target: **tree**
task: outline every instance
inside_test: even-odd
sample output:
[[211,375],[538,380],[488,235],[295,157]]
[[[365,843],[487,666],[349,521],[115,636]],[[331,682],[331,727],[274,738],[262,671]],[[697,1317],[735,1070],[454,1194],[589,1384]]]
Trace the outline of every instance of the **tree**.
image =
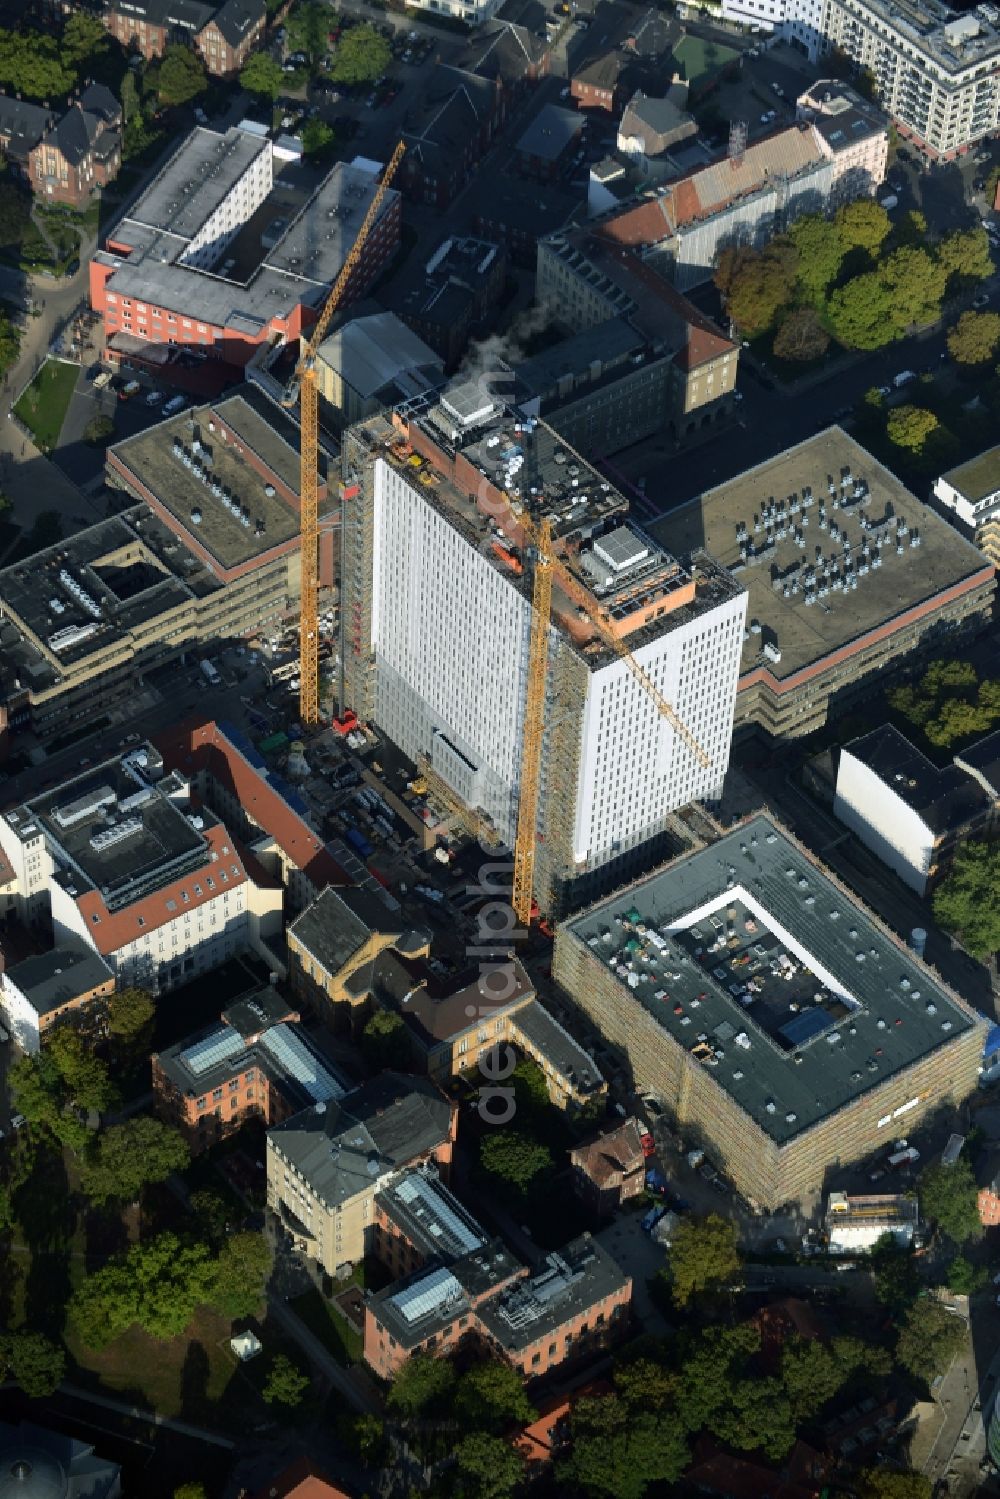
[[525,1459],[518,1450],[502,1438],[485,1433],[474,1433],[463,1438],[454,1449],[457,1469],[469,1486],[462,1491],[481,1499],[507,1499],[518,1487],[524,1477]]
[[301,132],[301,137],[304,154],[311,158],[321,158],[330,152],[335,140],[335,131],[321,119],[315,118],[307,121]]
[[886,425],[886,433],[890,441],[896,446],[917,454],[922,452],[930,436],[940,428],[940,422],[936,415],[927,409],[904,403],[890,411]]
[[277,1404],[292,1408],[300,1405],[309,1386],[309,1377],[285,1355],[280,1353],[275,1356],[261,1393],[264,1401],[269,1404]]
[[967,1158],[961,1157],[951,1165],[936,1164],[928,1167],[920,1176],[920,1203],[924,1216],[937,1224],[938,1229],[953,1242],[960,1245],[981,1236],[982,1229],[978,1209],[978,1189],[972,1168]]
[[734,1386],[744,1374],[751,1356],[759,1351],[761,1341],[759,1329],[748,1322],[732,1328],[708,1327],[684,1348],[676,1401],[678,1413],[685,1428],[693,1433],[710,1424],[716,1413],[728,1404]]
[[173,1490],[173,1499],[207,1499],[206,1492],[203,1485],[199,1480],[184,1482]]
[[107,1129],[94,1144],[81,1166],[81,1185],[84,1192],[92,1201],[102,1204],[114,1199],[132,1201],[138,1198],[144,1186],[165,1180],[174,1172],[183,1170],[190,1162],[190,1150],[184,1138],[178,1130],[151,1117],[139,1116]]
[[20,352],[21,338],[19,329],[12,323],[6,312],[0,310],[0,374],[6,373],[16,362]]
[[1000,313],[967,311],[961,315],[957,323],[948,331],[947,340],[949,352],[958,363],[971,366],[984,365],[992,361],[1000,348]]
[[996,206],[1000,187],[1000,164],[992,168],[985,179],[984,194],[987,204],[991,210]]
[[913,1471],[900,1472],[885,1468],[864,1470],[859,1476],[857,1487],[858,1499],[931,1499],[933,1488],[931,1480],[924,1475]]
[[109,51],[110,36],[99,17],[78,10],[69,17],[64,28],[61,43],[61,54],[64,61],[77,70],[84,64],[92,65]]
[[494,1129],[483,1138],[480,1150],[480,1161],[484,1170],[516,1193],[523,1194],[538,1186],[540,1182],[552,1169],[553,1161],[551,1152],[547,1146],[513,1129]]
[[921,1287],[916,1264],[909,1250],[900,1245],[891,1234],[884,1234],[873,1247],[870,1256],[874,1278],[876,1294],[881,1302],[895,1319],[915,1302]]
[[651,1483],[674,1483],[691,1461],[683,1426],[675,1413],[634,1412],[616,1394],[601,1398],[585,1397],[577,1402],[570,1417],[571,1447],[569,1457],[556,1468],[561,1485],[616,1499],[642,1499]]
[[782,322],[773,341],[773,351],[776,357],[790,362],[805,363],[816,360],[825,354],[830,344],[830,336],[823,326],[814,308],[802,308],[792,311]]
[[207,1189],[203,1189],[190,1194],[190,1205],[206,1237],[214,1243],[221,1243],[228,1229],[229,1211],[223,1198],[216,1192]]
[[89,444],[95,446],[105,443],[114,434],[114,420],[109,416],[98,413],[89,420],[84,431],[84,440]]
[[711,1214],[703,1219],[687,1218],[675,1230],[671,1246],[669,1274],[674,1302],[679,1306],[686,1306],[692,1297],[708,1289],[732,1282],[740,1273],[741,1259],[737,1246],[738,1230],[734,1223],[716,1214]]
[[184,1331],[199,1306],[210,1303],[216,1282],[216,1267],[208,1246],[186,1243],[173,1233],[164,1233],[134,1246],[123,1257],[111,1262],[82,1281],[71,1298],[67,1309],[70,1324],[87,1347],[100,1350],[134,1324],[155,1338],[169,1340]]
[[836,279],[844,259],[845,248],[836,224],[819,214],[802,216],[789,228],[788,235],[799,254],[798,280],[800,286],[812,300],[819,302],[827,289]]
[[845,347],[872,350],[880,348],[891,342],[895,334],[890,314],[890,298],[879,274],[872,272],[855,277],[832,293],[828,305],[828,315],[836,337]]
[[927,220],[923,213],[916,209],[905,212],[896,222],[893,238],[893,242],[898,246],[909,245],[923,245],[927,235]]
[[335,14],[331,7],[318,0],[302,0],[291,9],[285,21],[290,52],[305,52],[311,66],[314,70],[328,49],[328,34],[335,22]]
[[719,257],[717,284],[724,287],[728,314],[744,334],[752,337],[772,327],[779,310],[792,299],[800,258],[791,240],[775,239],[762,252],[746,249],[724,250]]
[[161,103],[170,106],[179,106],[187,103],[204,92],[207,86],[207,75],[201,58],[189,47],[179,44],[172,44],[167,46],[160,62],[158,74],[158,93]]
[[874,259],[879,253],[892,227],[888,212],[872,199],[862,198],[841,207],[836,214],[835,222],[840,239],[845,251],[856,248],[864,250]]
[[817,1340],[796,1336],[787,1340],[782,1349],[781,1358],[781,1382],[797,1424],[809,1419],[838,1392],[848,1375],[832,1348]]
[[978,282],[992,275],[993,267],[989,238],[984,228],[978,226],[970,229],[959,229],[944,237],[937,247],[938,261],[946,273],[949,285]]
[[897,1337],[896,1354],[897,1362],[917,1379],[929,1384],[937,1374],[944,1371],[952,1359],[966,1345],[967,1331],[963,1320],[949,1312],[941,1303],[923,1297],[905,1315]]
[[495,1360],[471,1367],[458,1381],[454,1401],[454,1411],[460,1422],[469,1429],[498,1433],[516,1423],[523,1425],[534,1419],[536,1413],[526,1394],[521,1374],[510,1365]]
[[412,1049],[406,1024],[400,1015],[393,1011],[376,1009],[369,1018],[361,1032],[361,1048],[369,1065],[374,1072],[405,1069],[412,1065]]
[[731,1399],[716,1412],[712,1424],[713,1431],[724,1441],[743,1450],[761,1449],[770,1458],[779,1459],[789,1451],[795,1442],[795,1423],[789,1399],[777,1378],[752,1377],[738,1381],[731,1393]]
[[3,1338],[3,1354],[14,1378],[25,1394],[32,1399],[44,1398],[54,1393],[65,1375],[65,1351],[38,1331],[20,1331]]
[[389,1407],[411,1417],[415,1417],[446,1408],[455,1387],[455,1372],[451,1362],[418,1352],[406,1362],[397,1374],[388,1398]]
[[1000,949],[1000,847],[971,841],[958,848],[949,873],[933,892],[932,907],[935,920],[946,930],[960,933],[963,943],[974,956],[985,959]]
[[127,68],[123,76],[121,86],[121,94],[122,116],[124,125],[128,126],[137,116],[141,116],[141,107],[134,69]]
[[108,1008],[108,1027],[110,1035],[128,1040],[145,1037],[155,1017],[156,1011],[155,1002],[147,990],[131,986],[117,992],[111,997]]
[[939,317],[947,280],[947,270],[923,248],[905,246],[893,251],[881,265],[879,274],[888,296],[893,328],[897,337],[913,326],[933,322]]
[[359,25],[352,28],[342,35],[337,47],[331,74],[334,81],[348,85],[369,84],[384,75],[391,61],[392,53],[388,40],[372,27],[367,25]]
[[945,1284],[953,1293],[963,1295],[972,1295],[984,1288],[989,1280],[988,1270],[983,1266],[974,1266],[964,1255],[958,1255],[947,1265],[945,1273]]
[[226,1315],[232,1319],[252,1316],[260,1307],[271,1268],[271,1252],[263,1233],[247,1231],[229,1236],[225,1239],[219,1252],[216,1268],[216,1284],[213,1295],[213,1303]]
[[678,1390],[678,1378],[672,1371],[646,1357],[638,1357],[631,1361],[619,1364],[614,1371],[615,1389],[627,1406],[636,1410],[663,1410],[673,1405]]
[[0,33],[0,85],[7,85],[21,94],[35,100],[48,101],[52,104],[66,96],[76,81],[75,69],[60,55],[60,45],[54,38],[32,31],[20,32],[5,30]]
[[48,1052],[64,1084],[68,1103],[82,1110],[106,1111],[116,1100],[117,1094],[111,1082],[106,1064],[87,1046],[76,1032],[66,1025],[54,1031],[48,1043]]
[[283,75],[279,63],[267,52],[262,51],[251,54],[240,74],[240,84],[248,92],[273,103],[282,91],[283,83]]

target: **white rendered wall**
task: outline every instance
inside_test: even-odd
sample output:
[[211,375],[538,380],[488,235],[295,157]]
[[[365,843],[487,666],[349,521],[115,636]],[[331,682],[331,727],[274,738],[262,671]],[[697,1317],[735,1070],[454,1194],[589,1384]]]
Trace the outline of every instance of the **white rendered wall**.
[[40,1051],[39,1027],[37,1012],[17,986],[5,974],[0,976],[0,1017],[13,1040],[26,1054],[35,1055]]
[[920,894],[925,892],[934,846],[934,835],[917,812],[908,806],[887,783],[844,748],[840,756],[834,805],[834,814],[859,837],[863,843],[902,878],[905,883]]

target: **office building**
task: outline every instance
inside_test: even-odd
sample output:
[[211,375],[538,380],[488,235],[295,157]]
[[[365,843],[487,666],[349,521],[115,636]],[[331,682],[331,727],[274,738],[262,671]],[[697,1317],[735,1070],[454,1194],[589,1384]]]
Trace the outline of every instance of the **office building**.
[[711,278],[721,249],[735,245],[760,246],[805,213],[825,213],[845,201],[874,193],[885,177],[888,143],[888,121],[882,112],[842,83],[821,82],[799,98],[799,122],[756,140],[736,154],[701,165],[664,184],[655,193],[599,221],[596,232],[611,243],[642,251],[645,260],[682,291]]
[[657,1095],[687,1140],[704,1148],[744,1197],[767,1211],[820,1187],[828,1172],[890,1144],[899,1131],[916,1129],[939,1108],[956,1107],[976,1086],[987,1024],[771,817],[758,814],[719,839],[572,919],[557,930],[552,975],[616,1048],[637,1089]]
[[681,506],[652,528],[662,543],[676,554],[699,544],[721,564],[734,571],[748,590],[748,631],[743,642],[734,732],[758,730],[776,740],[807,735],[827,722],[828,711],[875,691],[884,672],[905,657],[910,666],[947,643],[985,628],[990,621],[996,582],[993,568],[973,546],[839,427],[831,427]]
[[561,1366],[594,1358],[623,1336],[628,1324],[632,1283],[602,1246],[586,1234],[550,1255],[531,1273],[496,1242],[474,1247],[450,1263],[421,1271],[371,1297],[365,1307],[365,1360],[382,1378],[391,1378],[416,1351],[447,1356],[466,1340],[484,1346],[531,1381]]
[[873,75],[879,103],[892,118],[903,140],[910,142],[932,159],[950,160],[996,130],[1000,121],[1000,9],[988,2],[961,14],[939,0],[827,0],[823,21],[824,43],[846,54],[857,67]]
[[363,419],[380,410],[434,390],[444,382],[444,369],[438,354],[391,312],[381,311],[349,319],[327,336],[317,352],[316,367],[319,392],[335,411],[335,423],[339,428]]
[[387,1072],[338,1098],[318,1103],[269,1129],[267,1137],[267,1205],[305,1253],[322,1269],[332,1273],[342,1264],[354,1264],[375,1250],[375,1197],[406,1167],[432,1160],[448,1174],[457,1124],[457,1108],[432,1084],[419,1078]]
[[254,1117],[270,1126],[312,1105],[341,1098],[348,1089],[329,1060],[322,1055],[298,1023],[298,1014],[273,986],[241,998],[222,1012],[219,1022],[151,1057],[154,1104],[161,1117],[183,1133],[194,1153],[207,1149]]
[[51,923],[56,946],[83,944],[101,957],[119,982],[162,992],[217,966],[247,948],[267,955],[266,940],[281,934],[282,892],[251,873],[226,828],[206,810],[195,810],[187,781],[177,773],[165,774],[161,756],[149,745],[139,745],[0,815],[0,844],[17,877],[19,916],[28,924]]
[[0,1018],[11,1037],[24,1053],[37,1054],[48,1031],[60,1022],[80,1016],[109,998],[115,989],[115,973],[98,953],[81,943],[74,946],[57,946],[4,968],[0,976]]
[[502,296],[507,278],[507,256],[500,244],[467,235],[451,236],[441,242],[426,263],[413,265],[394,277],[385,297],[395,313],[451,370],[457,365],[475,331],[485,328],[488,315]]
[[908,1248],[913,1245],[920,1227],[919,1206],[913,1195],[891,1194],[853,1196],[835,1190],[828,1195],[825,1219],[825,1226],[829,1253],[868,1252],[888,1235],[901,1247]]
[[210,74],[215,77],[231,77],[241,69],[250,53],[262,40],[266,22],[265,0],[224,0],[219,6],[209,0],[107,0],[103,19],[107,28],[128,52],[140,54],[148,61],[161,56],[169,44],[188,43],[197,50]]
[[933,484],[933,496],[971,532],[975,543],[994,564],[1000,565],[1000,444],[940,475]]
[[[473,381],[449,387],[436,404],[398,411],[393,421],[376,418],[345,433],[342,622],[346,700],[363,719],[372,721],[470,810],[480,812],[507,844],[515,837],[522,748],[531,590],[522,559],[527,539],[509,500],[520,506],[542,495],[566,585],[555,574],[546,690],[561,706],[546,720],[535,883],[541,909],[555,911],[580,882],[613,881],[666,837],[672,810],[719,787],[728,761],[733,693],[745,611],[744,589],[700,551],[682,561],[642,534],[627,517],[625,499],[543,423],[522,419]],[[699,756],[676,734],[608,639],[608,632],[634,655],[701,745]]]
[[[884,725],[842,747],[838,761],[834,814],[915,892],[923,896],[948,871],[954,852],[970,839],[981,838],[993,827],[997,795],[982,784],[982,774],[968,771],[959,755],[947,768],[937,768],[892,725]],[[998,736],[992,735],[986,751],[986,762],[997,768]],[[980,760],[973,745],[970,753]]]
[[[268,346],[293,341],[312,325],[350,250],[376,190],[381,164],[358,158],[353,164],[337,163],[296,216],[262,257],[259,234],[253,238],[252,271],[242,282],[232,278],[236,260],[226,252],[267,201],[274,183],[273,145],[268,137],[235,127],[223,134],[204,128],[194,129],[110,234],[90,263],[90,303],[102,315],[107,355],[172,370],[177,359],[163,367],[161,347],[217,364],[207,372],[234,380],[250,359]],[[390,188],[347,288],[348,300],[362,295],[399,246],[400,196]]]
[[637,250],[615,242],[611,232],[574,229],[538,241],[536,298],[558,324],[575,333],[622,316],[671,362],[671,381],[666,390],[665,424],[677,435],[684,435],[718,417],[732,405],[740,350],[710,319],[699,311]]

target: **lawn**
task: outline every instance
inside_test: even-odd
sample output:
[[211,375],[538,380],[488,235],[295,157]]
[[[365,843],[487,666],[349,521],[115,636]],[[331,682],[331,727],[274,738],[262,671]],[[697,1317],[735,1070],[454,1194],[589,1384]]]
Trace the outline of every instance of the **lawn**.
[[[314,1333],[339,1363],[345,1366],[360,1361],[363,1351],[363,1337],[323,1296],[319,1290],[313,1288],[289,1302],[290,1307]],[[337,1285],[337,1291],[345,1290],[348,1283]]]
[[48,454],[55,448],[79,374],[79,367],[49,358],[18,401],[14,409],[16,415],[32,433],[36,445],[41,452]]
[[79,1370],[91,1374],[104,1390],[124,1392],[155,1409],[160,1415],[204,1419],[208,1407],[219,1403],[236,1371],[237,1362],[229,1347],[230,1321],[209,1308],[201,1308],[182,1335],[169,1341],[156,1340],[134,1326],[100,1352],[85,1347],[68,1328],[64,1340]]

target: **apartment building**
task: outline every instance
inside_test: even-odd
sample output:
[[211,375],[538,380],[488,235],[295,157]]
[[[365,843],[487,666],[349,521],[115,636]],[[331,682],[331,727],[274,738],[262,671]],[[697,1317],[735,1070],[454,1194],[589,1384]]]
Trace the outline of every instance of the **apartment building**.
[[[90,267],[90,303],[102,315],[107,354],[112,358],[155,363],[163,374],[162,345],[227,367],[231,380],[265,346],[294,340],[313,323],[348,254],[376,190],[377,165],[338,162],[245,280],[232,280],[234,260],[225,255],[239,233],[267,201],[273,186],[273,151],[271,139],[234,127],[223,134],[204,128],[194,129],[93,257]],[[362,295],[398,247],[400,216],[400,196],[390,189],[347,288],[347,299]],[[318,221],[326,225],[321,236],[314,231]]]
[[845,53],[857,67],[872,73],[879,102],[895,122],[901,136],[933,159],[951,160],[1000,126],[1000,9],[986,2],[961,15],[939,0],[828,0],[823,23],[825,43]]
[[472,27],[477,27],[490,20],[501,7],[502,0],[414,0],[414,8],[418,10],[429,10]]
[[151,1057],[154,1104],[161,1117],[183,1133],[194,1153],[198,1153],[238,1130],[250,1118],[259,1119],[269,1127],[313,1105],[342,1098],[348,1087],[299,1025],[299,1015],[274,986],[243,997],[223,1011],[219,1022]]
[[427,1080],[388,1072],[336,1099],[320,1102],[269,1129],[267,1137],[267,1188],[269,1209],[318,1267],[331,1273],[375,1251],[376,1196],[406,1167],[433,1161],[447,1178],[457,1127],[457,1108]]
[[[732,405],[740,348],[671,284],[669,279],[631,238],[625,245],[617,237],[616,220],[595,231],[583,228],[561,232],[537,242],[536,299],[564,327],[575,333],[622,316],[670,361],[672,379],[666,392],[668,409],[664,425],[676,435],[684,435],[718,417]],[[670,268],[668,256],[662,266],[666,273]]]
[[765,1211],[798,1199],[823,1184],[829,1172],[887,1146],[901,1129],[916,1129],[940,1107],[954,1108],[976,1088],[987,1023],[892,933],[807,850],[765,813],[741,823],[714,843],[677,860],[557,928],[552,976],[598,1027],[640,1089],[653,1091],[687,1139],[704,1148],[742,1194]]
[[439,244],[427,262],[404,268],[399,276],[394,276],[386,295],[390,306],[402,321],[441,358],[448,369],[455,369],[477,328],[485,328],[488,315],[498,302],[507,282],[508,257],[499,243],[464,235],[450,236]]
[[365,1307],[365,1360],[381,1377],[389,1380],[416,1351],[445,1356],[469,1339],[517,1368],[526,1380],[538,1378],[556,1368],[593,1359],[622,1337],[628,1328],[632,1283],[603,1247],[586,1234],[550,1255],[531,1273],[495,1241],[442,1266],[421,1271],[371,1297]]
[[100,955],[81,943],[74,946],[57,946],[46,952],[25,958],[0,972],[0,1018],[15,1044],[26,1054],[37,1055],[48,1031],[59,1023],[92,1009],[115,992],[115,974]]
[[997,579],[991,562],[840,427],[830,427],[676,509],[653,529],[661,543],[676,553],[699,544],[726,568],[735,568],[748,589],[748,629],[743,642],[734,732],[761,732],[772,740],[800,737],[821,728],[830,713],[877,690],[885,670],[905,657],[910,667],[940,649],[942,638],[954,641],[985,629],[991,617]]
[[189,43],[199,52],[211,76],[230,77],[241,69],[249,54],[262,40],[266,23],[265,0],[225,0],[218,6],[208,0],[106,0],[103,23],[127,51],[138,53],[148,60],[161,56],[170,43]]
[[0,150],[16,174],[25,179],[39,199],[76,208],[84,208],[96,192],[116,179],[121,163],[121,105],[104,85],[89,84],[62,115],[45,108],[0,95]]
[[[342,617],[346,691],[349,703],[447,786],[449,793],[488,818],[504,841],[513,843],[517,819],[531,597],[522,559],[527,539],[511,506],[543,501],[572,597],[555,576],[547,688],[560,703],[544,735],[536,876],[540,907],[553,912],[579,880],[616,880],[629,858],[646,859],[650,843],[666,836],[672,810],[719,787],[728,759],[736,664],[743,632],[744,589],[701,553],[682,562],[642,534],[626,516],[627,502],[546,424],[519,417],[476,381],[449,387],[435,405],[362,424],[345,434]],[[702,759],[677,735],[578,600],[584,599],[634,655],[704,748]]]
[[1000,454],[1000,444],[940,475],[934,482],[932,495],[971,532],[976,545],[996,566],[1000,564]]
[[642,253],[643,258],[682,292],[711,278],[721,249],[735,245],[761,246],[805,213],[826,213],[846,201],[874,194],[885,177],[888,147],[888,117],[840,81],[820,80],[797,100],[798,123],[753,142],[738,154],[700,166],[675,178],[641,201],[601,219],[596,228],[602,238]]
[[0,816],[0,845],[16,874],[19,916],[31,926],[50,922],[56,945],[84,946],[99,955],[121,985],[133,984],[161,993],[216,967],[247,948],[266,955],[266,943],[281,933],[282,891],[251,873],[224,824],[192,804],[189,786],[179,774],[165,774],[161,756],[148,744],[108,760]]

